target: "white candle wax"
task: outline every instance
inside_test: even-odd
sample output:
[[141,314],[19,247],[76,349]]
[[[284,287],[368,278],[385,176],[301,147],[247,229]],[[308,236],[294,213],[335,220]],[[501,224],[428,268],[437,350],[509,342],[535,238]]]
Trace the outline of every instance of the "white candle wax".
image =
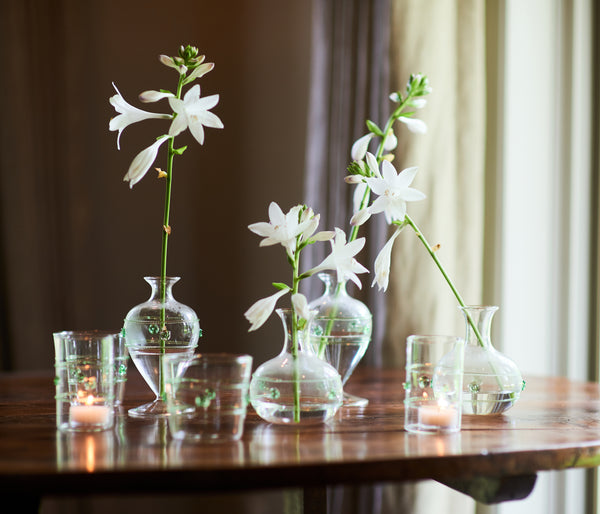
[[418,422],[420,425],[435,426],[443,428],[448,428],[458,426],[458,411],[454,408],[449,406],[431,405],[429,406],[423,406],[418,408]]
[[72,424],[85,425],[106,425],[110,419],[110,411],[109,407],[102,405],[72,405],[70,408],[70,420]]

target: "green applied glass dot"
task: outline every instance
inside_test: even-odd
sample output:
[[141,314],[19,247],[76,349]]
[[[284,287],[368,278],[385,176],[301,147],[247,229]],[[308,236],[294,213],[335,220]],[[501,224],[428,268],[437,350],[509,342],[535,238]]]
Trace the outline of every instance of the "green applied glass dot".
[[280,398],[281,394],[279,390],[278,389],[273,387],[274,388],[271,388],[269,392],[272,399],[276,399]]
[[313,335],[320,336],[322,336],[324,332],[322,328],[323,327],[316,325],[313,330]]
[[331,400],[335,400],[338,396],[336,392],[337,391],[331,390],[328,395],[328,398]]
[[59,384],[60,383],[60,379],[59,377],[55,377],[54,380],[54,384],[55,386]]
[[406,391],[410,391],[411,389],[411,385],[409,381],[407,381],[403,383],[403,387]]
[[419,377],[418,382],[420,388],[427,388],[430,386],[431,382],[430,378],[428,376],[424,375]]
[[123,364],[122,364],[118,366],[117,372],[118,376],[122,377],[126,376],[127,372],[127,366]]
[[148,330],[150,334],[154,335],[159,333],[160,329],[158,325],[156,325],[152,324],[154,325],[149,325]]
[[478,393],[480,390],[480,385],[476,382],[471,382],[468,386],[469,391],[472,393]]

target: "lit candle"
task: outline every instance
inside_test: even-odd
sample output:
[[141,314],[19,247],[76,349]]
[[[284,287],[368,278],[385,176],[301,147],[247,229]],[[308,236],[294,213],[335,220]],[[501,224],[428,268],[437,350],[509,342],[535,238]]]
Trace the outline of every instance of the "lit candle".
[[456,427],[458,424],[458,412],[455,408],[448,406],[434,405],[424,406],[418,408],[418,421],[419,425],[434,426],[442,428],[447,428]]
[[86,398],[84,405],[71,405],[69,413],[71,423],[78,425],[92,425],[96,426],[109,424],[110,416],[110,408],[104,405],[94,405],[95,398],[91,395]]

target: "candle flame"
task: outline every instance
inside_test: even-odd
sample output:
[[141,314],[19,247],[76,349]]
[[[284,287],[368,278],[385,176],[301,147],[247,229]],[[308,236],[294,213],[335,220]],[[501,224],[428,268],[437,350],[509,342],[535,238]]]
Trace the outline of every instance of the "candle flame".
[[85,400],[85,404],[88,405],[93,405],[95,400],[93,395],[89,395]]

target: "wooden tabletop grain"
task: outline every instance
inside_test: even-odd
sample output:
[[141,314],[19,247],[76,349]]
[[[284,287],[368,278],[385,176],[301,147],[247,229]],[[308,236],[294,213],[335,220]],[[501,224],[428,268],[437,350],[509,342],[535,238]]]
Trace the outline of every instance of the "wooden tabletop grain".
[[369,398],[369,405],[364,408],[344,408],[327,424],[302,428],[276,426],[265,423],[250,408],[242,441],[229,444],[183,444],[171,439],[166,420],[144,421],[128,417],[126,410],[152,398],[150,391],[133,369],[130,375],[125,396],[125,405],[117,420],[114,430],[91,434],[69,434],[56,432],[53,373],[0,374],[0,491],[7,493],[29,492],[39,495],[139,492],[192,492],[279,487],[321,488],[327,485],[434,479],[475,496],[471,485],[482,479],[511,484],[509,490],[533,480],[538,471],[597,466],[600,462],[600,389],[597,383],[575,382],[555,377],[529,377],[521,398],[513,408],[502,415],[480,417],[464,416],[462,432],[448,435],[414,435],[403,430],[403,371],[390,369],[382,370],[359,368],[346,384],[348,392]]

